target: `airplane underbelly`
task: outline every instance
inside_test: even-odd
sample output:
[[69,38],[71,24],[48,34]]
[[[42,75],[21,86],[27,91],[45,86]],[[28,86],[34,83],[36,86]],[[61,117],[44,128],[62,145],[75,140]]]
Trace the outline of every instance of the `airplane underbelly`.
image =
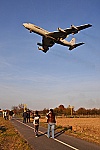
[[44,36],[43,39],[43,45],[45,45],[49,47],[51,47],[56,43],[54,41],[49,38]]

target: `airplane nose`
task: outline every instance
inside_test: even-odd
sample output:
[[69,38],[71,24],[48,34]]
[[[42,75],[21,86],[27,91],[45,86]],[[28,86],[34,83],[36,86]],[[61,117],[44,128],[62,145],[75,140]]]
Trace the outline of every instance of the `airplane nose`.
[[27,23],[23,23],[24,28],[25,26],[25,24]]

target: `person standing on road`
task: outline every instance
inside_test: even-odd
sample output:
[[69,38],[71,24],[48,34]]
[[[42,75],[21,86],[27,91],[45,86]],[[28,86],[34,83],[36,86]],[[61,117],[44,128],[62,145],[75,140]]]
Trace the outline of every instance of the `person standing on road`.
[[7,119],[7,111],[5,109],[4,113],[4,117],[6,121]]
[[26,110],[24,113],[23,111],[23,123],[26,123],[27,114]]
[[30,110],[28,110],[27,113],[27,123],[30,122]]
[[11,120],[14,113],[11,109],[9,112],[9,120]]
[[35,137],[38,137],[38,132],[39,126],[39,122],[40,114],[39,116],[38,111],[35,111],[33,125],[34,123],[34,127]]
[[54,138],[54,132],[56,120],[55,119],[55,115],[53,111],[53,109],[50,109],[48,114],[46,116],[48,125],[48,129],[47,134],[48,138],[50,138],[50,131],[52,131],[52,138]]

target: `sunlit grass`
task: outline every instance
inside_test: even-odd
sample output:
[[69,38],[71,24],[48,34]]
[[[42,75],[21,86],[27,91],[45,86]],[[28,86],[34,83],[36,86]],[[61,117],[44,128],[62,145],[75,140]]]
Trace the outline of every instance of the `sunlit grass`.
[[1,116],[0,118],[0,150],[31,150],[31,148],[28,144],[26,140],[23,139],[19,133],[13,126],[9,120],[4,120]]

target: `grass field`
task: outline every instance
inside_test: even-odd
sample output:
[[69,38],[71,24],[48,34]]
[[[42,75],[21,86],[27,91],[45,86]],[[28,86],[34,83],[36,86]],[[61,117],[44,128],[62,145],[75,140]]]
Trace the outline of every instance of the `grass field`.
[[[57,123],[56,122],[57,126],[68,127],[68,126],[72,126],[72,130],[69,130],[65,131],[66,134],[74,136],[85,140],[91,142],[95,143],[100,145],[100,118],[58,118],[56,119]],[[44,118],[42,119],[41,117],[41,122],[46,122],[46,119]]]
[[31,149],[26,140],[24,140],[22,136],[18,133],[18,131],[14,128],[9,120],[4,120],[1,116],[0,119],[0,150],[31,150]]
[[[65,133],[66,134],[80,138],[90,142],[92,142],[100,145],[100,118],[59,118],[59,117],[56,119],[57,123],[56,122],[58,128],[58,126],[61,127],[57,130],[61,130],[64,128],[62,127],[67,127],[72,126],[72,130],[66,130]],[[0,117],[0,150],[31,150],[31,149],[27,142],[19,133],[13,126],[9,120],[4,120],[4,119]],[[42,118],[42,116],[40,120],[40,125],[47,127],[46,118]]]

